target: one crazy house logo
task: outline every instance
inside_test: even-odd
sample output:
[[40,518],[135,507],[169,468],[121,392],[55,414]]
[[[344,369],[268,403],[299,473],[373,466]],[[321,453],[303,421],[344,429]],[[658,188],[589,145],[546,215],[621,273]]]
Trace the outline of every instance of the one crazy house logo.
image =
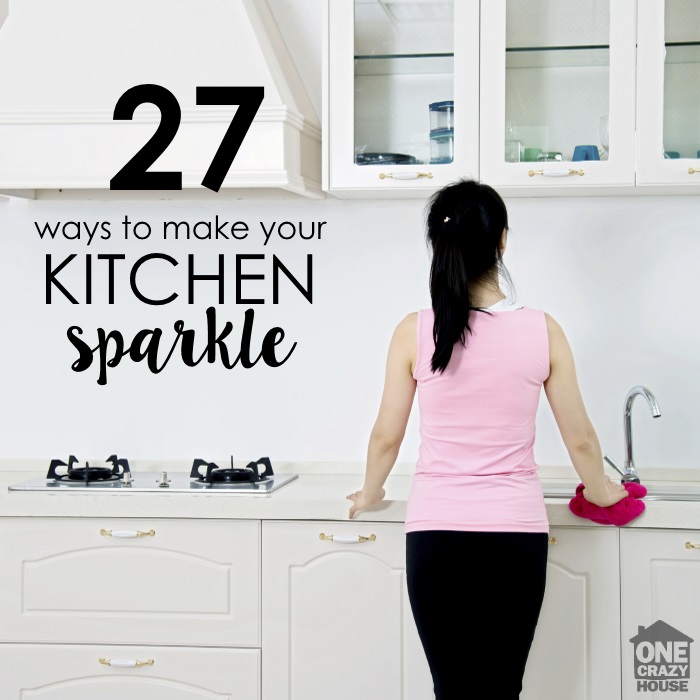
[[638,633],[629,640],[634,646],[634,669],[637,692],[688,691],[690,672],[690,645],[694,640],[662,620],[658,620],[648,627],[638,626]]

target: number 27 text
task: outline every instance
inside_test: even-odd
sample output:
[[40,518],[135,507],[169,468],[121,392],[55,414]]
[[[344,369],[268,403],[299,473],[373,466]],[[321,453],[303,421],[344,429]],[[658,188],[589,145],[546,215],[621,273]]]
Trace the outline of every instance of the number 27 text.
[[[181,108],[175,96],[168,89],[156,84],[142,84],[130,88],[118,100],[114,110],[113,120],[132,120],[137,107],[145,103],[151,103],[157,106],[162,114],[158,128],[149,140],[110,180],[110,190],[182,190],[182,173],[175,171],[148,171],[149,167],[159,158],[175,137],[181,121]],[[196,104],[201,105],[237,105],[238,107],[201,183],[205,187],[218,192],[263,100],[264,88],[260,86],[214,86],[196,88]]]

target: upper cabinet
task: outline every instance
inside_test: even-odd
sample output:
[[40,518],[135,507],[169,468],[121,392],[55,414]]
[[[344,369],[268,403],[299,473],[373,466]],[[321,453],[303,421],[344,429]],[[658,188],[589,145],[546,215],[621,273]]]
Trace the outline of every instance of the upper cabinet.
[[481,145],[480,176],[487,183],[503,187],[577,187],[634,184],[635,56],[635,0],[540,0],[535,3],[525,0],[490,0],[481,3]]
[[637,126],[638,132],[638,155],[637,182],[641,185],[684,185],[692,187],[700,187],[700,67],[700,5],[694,0],[645,0],[639,3],[638,106]]
[[324,164],[324,188],[338,194],[426,193],[464,175],[478,176],[479,0],[439,0],[407,2],[403,0],[331,0],[327,5],[328,36],[325,87],[324,138],[326,142]]
[[424,196],[459,177],[476,177],[509,195],[689,193],[700,187],[700,91],[694,87],[700,83],[700,2],[688,0],[481,0],[327,0],[324,117],[324,189],[339,196]]

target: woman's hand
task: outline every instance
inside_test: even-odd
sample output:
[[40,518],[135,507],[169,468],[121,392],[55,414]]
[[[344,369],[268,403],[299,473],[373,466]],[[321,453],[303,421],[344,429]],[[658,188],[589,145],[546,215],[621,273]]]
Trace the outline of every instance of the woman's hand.
[[382,487],[379,492],[372,493],[368,493],[363,490],[349,494],[346,498],[354,502],[349,512],[349,519],[352,519],[357,511],[369,508],[384,499],[385,495],[385,491]]
[[610,478],[606,475],[603,489],[592,494],[588,489],[584,488],[583,495],[586,500],[600,507],[607,507],[613,505],[629,495],[628,491],[624,487],[624,485],[611,482]]

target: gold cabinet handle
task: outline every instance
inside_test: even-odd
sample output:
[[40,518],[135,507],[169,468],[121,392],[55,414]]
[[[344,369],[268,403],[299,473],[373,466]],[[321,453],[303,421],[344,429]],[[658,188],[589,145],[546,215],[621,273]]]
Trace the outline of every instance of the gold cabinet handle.
[[371,534],[370,536],[352,535],[332,535],[334,534],[327,535],[321,532],[318,539],[323,540],[327,540],[342,543],[359,543],[376,540],[376,534]]
[[100,535],[105,536],[119,538],[129,538],[152,537],[157,533],[152,529],[146,532],[137,530],[133,531],[121,531],[100,529]]
[[556,536],[555,536],[548,538],[548,543],[552,545],[556,544],[557,543],[557,539]]
[[102,657],[98,659],[100,664],[112,667],[125,668],[130,668],[146,666],[154,666],[154,659],[149,659],[144,661],[133,659],[108,659]]
[[528,170],[528,177],[533,177],[536,175],[540,175],[546,177],[565,177],[575,175],[584,176],[586,172],[582,169],[574,169],[556,170],[558,169],[548,170],[541,169],[537,170]]
[[395,173],[388,172],[390,173],[379,173],[378,177],[381,180],[386,179],[405,180],[424,179],[422,178],[432,179],[433,176],[432,172],[401,173],[403,172]]
[[685,548],[688,549],[692,549],[697,548],[695,549],[700,549],[700,544],[695,544],[689,541],[685,541]]
[[700,173],[700,169],[696,169],[692,167],[690,167],[688,168],[688,172],[691,176],[692,175],[696,173]]

